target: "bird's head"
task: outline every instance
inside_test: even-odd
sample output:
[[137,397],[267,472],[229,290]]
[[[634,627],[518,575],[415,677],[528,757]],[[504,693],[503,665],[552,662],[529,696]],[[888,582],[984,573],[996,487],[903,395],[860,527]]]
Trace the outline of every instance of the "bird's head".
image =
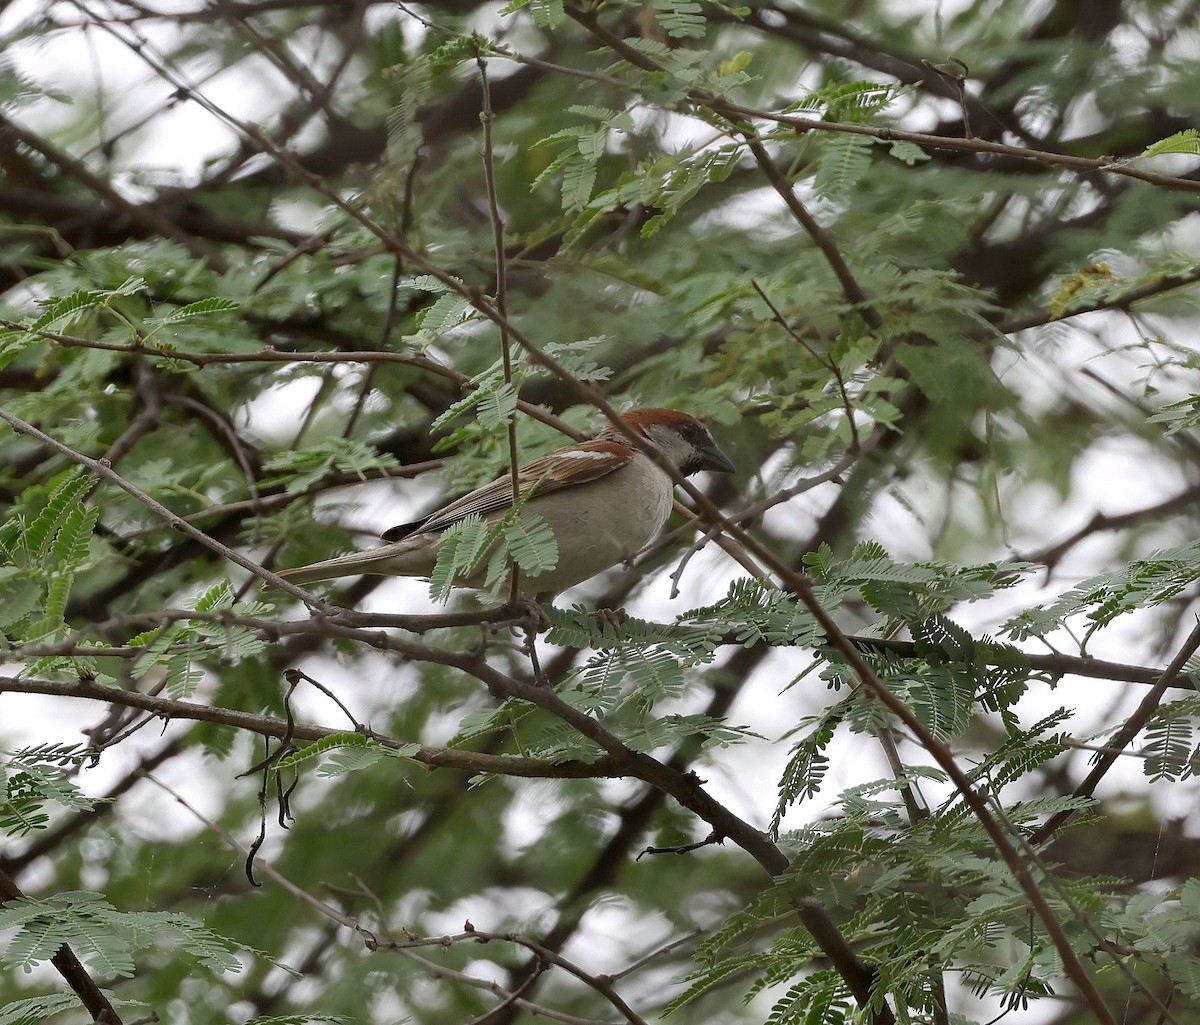
[[[704,470],[725,473],[734,472],[735,466],[717,445],[705,425],[694,416],[672,409],[648,407],[630,410],[620,415],[622,420],[636,433],[658,449],[686,476]],[[620,434],[610,425],[605,431],[615,435]]]

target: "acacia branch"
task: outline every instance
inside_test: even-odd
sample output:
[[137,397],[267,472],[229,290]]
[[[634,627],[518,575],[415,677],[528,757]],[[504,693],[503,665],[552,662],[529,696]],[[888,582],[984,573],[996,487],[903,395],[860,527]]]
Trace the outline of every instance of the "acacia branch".
[[633,1009],[616,991],[608,977],[592,974],[559,953],[528,937],[516,932],[501,933],[477,929],[468,921],[462,933],[432,937],[416,937],[402,942],[393,940],[387,943],[388,949],[407,949],[432,946],[445,947],[458,943],[467,942],[485,944],[492,942],[510,943],[524,948],[534,954],[540,962],[557,966],[587,985],[611,1003],[631,1025],[647,1025],[646,1020]]
[[[818,117],[781,113],[736,103],[702,89],[688,89],[687,98],[697,105],[734,120],[757,119],[785,125],[799,132],[830,132],[863,136],[885,142],[906,141],[928,149],[996,155],[1067,169],[1085,174],[1098,172],[1135,179],[1165,188],[1200,193],[1200,180],[1143,170],[1112,156],[1090,158],[993,142],[984,139],[937,135],[869,125],[828,121]],[[629,45],[602,25],[594,12],[567,5],[566,13],[629,64],[644,71],[671,74],[667,67]]]
[[[1093,768],[1073,792],[1072,797],[1090,797],[1124,750],[1145,726],[1162,702],[1163,696],[1183,671],[1188,661],[1200,648],[1200,622],[1199,620],[1172,661],[1163,672],[1159,680],[1143,698],[1135,711],[1107,743],[1107,750],[1097,756]],[[1049,840],[1055,832],[1075,815],[1075,811],[1063,810],[1050,817],[1028,840],[1035,847]]]
[[1153,280],[1112,295],[1106,295],[1084,304],[1074,305],[1062,312],[1048,311],[1003,321],[996,324],[996,331],[1006,335],[1058,322],[1063,322],[1089,313],[1110,310],[1127,310],[1137,302],[1200,282],[1200,264],[1186,271],[1163,275]]
[[[300,740],[313,741],[346,734],[346,730],[299,723],[289,724],[285,719],[167,698],[81,680],[72,682],[0,676],[0,693],[40,694],[55,697],[93,700],[142,710],[166,720],[202,721],[230,727],[277,739],[287,736]],[[627,768],[616,759],[603,756],[592,762],[572,760],[553,762],[513,755],[497,755],[422,745],[416,752],[404,756],[428,767],[529,778],[614,778],[626,774]],[[368,728],[357,731],[372,741],[393,750],[408,749],[411,745]]]
[[[183,622],[213,623],[225,627],[246,627],[272,643],[285,636],[323,637],[353,640],[378,648],[391,649],[387,635],[374,628],[401,629],[416,635],[453,627],[489,625],[496,628],[523,623],[523,614],[504,606],[479,611],[430,615],[370,613],[342,610],[333,615],[283,621],[236,614],[227,610],[205,612],[183,608],[121,615],[89,628],[102,635],[115,630]],[[1061,653],[1039,654],[1017,652],[1029,670],[1056,678],[1071,676],[1152,686],[1160,682],[1166,669]],[[13,649],[8,656],[13,661],[59,656],[133,659],[145,654],[145,646],[104,646],[83,643],[79,638],[56,644],[45,644]],[[944,649],[908,640],[849,634],[845,638],[861,652],[887,651],[907,659],[924,659]],[[1014,649],[1008,648],[991,656],[986,648],[982,653],[982,665],[1010,665]],[[667,635],[694,631],[688,624],[646,623],[656,633]],[[713,638],[717,645],[744,648],[747,642],[735,630]],[[1191,682],[1173,676],[1170,686],[1191,690]],[[765,647],[777,646],[768,637],[756,642]]]
[[[97,1025],[122,1025],[122,1019],[75,954],[67,944],[63,944],[50,959],[53,966],[79,999],[83,1006],[92,1016]],[[0,869],[0,907],[10,901],[25,898],[25,894],[7,873]]]
[[174,529],[189,536],[211,551],[268,582],[272,586],[285,591],[319,612],[327,614],[333,611],[331,606],[238,552],[201,531],[116,473],[105,460],[96,460],[65,445],[20,418],[0,409],[0,417],[15,430],[51,448],[100,477],[116,485],[139,501]]
[[1200,484],[1188,487],[1168,498],[1144,507],[1116,514],[1095,513],[1089,521],[1062,540],[1026,556],[1018,556],[1019,560],[1040,563],[1052,568],[1074,547],[1091,535],[1102,532],[1118,530],[1180,511],[1200,501]]
[[[66,348],[83,348],[126,353],[179,361],[201,368],[209,366],[251,363],[396,364],[414,367],[429,372],[452,382],[462,391],[475,390],[480,385],[469,376],[424,355],[372,350],[345,350],[306,352],[282,350],[269,346],[252,353],[202,353],[144,343],[119,343],[107,342],[45,330],[34,331],[37,336]],[[580,440],[585,436],[570,424],[537,405],[518,399],[517,408],[527,415],[575,440]],[[29,331],[28,325],[0,318],[0,326],[21,331]]]
[[[750,152],[764,175],[796,219],[821,251],[837,278],[846,298],[873,331],[880,331],[883,326],[882,318],[872,305],[869,298],[847,263],[832,233],[815,218],[801,200],[789,181],[775,163],[764,145],[751,131],[744,134]],[[790,327],[773,306],[772,311],[785,328],[795,336]],[[755,284],[760,296],[771,306],[764,292]],[[834,374],[845,389],[834,363]]]

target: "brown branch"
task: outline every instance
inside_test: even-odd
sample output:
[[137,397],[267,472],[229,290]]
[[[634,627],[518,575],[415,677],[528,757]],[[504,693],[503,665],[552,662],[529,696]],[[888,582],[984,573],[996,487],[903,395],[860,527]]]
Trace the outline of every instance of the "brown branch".
[[468,920],[462,933],[432,937],[416,937],[402,942],[393,940],[388,942],[389,949],[407,949],[432,946],[446,947],[456,943],[470,942],[484,944],[491,942],[506,942],[525,948],[535,955],[540,962],[557,966],[587,985],[609,1001],[631,1025],[647,1025],[646,1020],[629,1006],[627,1002],[617,994],[609,978],[590,973],[557,952],[517,932],[500,933],[476,929]]
[[[906,141],[928,149],[998,155],[1088,173],[1098,172],[1131,178],[1166,188],[1200,193],[1200,180],[1141,170],[1110,156],[1091,158],[992,142],[984,139],[955,137],[905,131],[892,128],[827,121],[817,117],[779,113],[736,103],[694,87],[687,94],[691,101],[720,115],[738,120],[749,118],[765,120],[788,126],[800,132],[831,132],[864,136],[887,142]],[[595,13],[567,5],[566,13],[627,62],[642,70],[657,73],[670,72],[667,68],[630,46],[599,23]]]
[[[343,610],[334,615],[283,621],[240,615],[225,610],[208,612],[183,609],[171,609],[121,615],[90,627],[100,635],[124,628],[139,628],[176,622],[205,622],[251,629],[272,643],[286,636],[324,637],[354,640],[375,647],[389,648],[388,636],[373,628],[395,628],[418,634],[454,627],[489,625],[496,627],[523,623],[524,613],[501,606],[486,610],[435,615],[407,615],[387,613],[365,613]],[[1071,676],[1151,686],[1161,681],[1165,669],[1060,653],[1038,654],[1019,652],[1029,670],[1056,678]],[[54,656],[67,656],[132,659],[145,654],[145,647],[89,645],[70,638],[64,642],[12,649],[7,655],[10,661],[27,661]],[[885,650],[907,659],[923,659],[931,653],[930,647],[906,640],[847,634],[846,639],[860,651]],[[667,635],[695,629],[687,624],[647,623],[653,631]],[[715,643],[745,649],[745,639],[733,632],[714,638]],[[1009,664],[1012,649],[1006,649],[1004,653],[982,663],[991,665]],[[1191,684],[1176,677],[1170,686],[1192,690]],[[774,645],[766,637],[758,642],[766,648]]]
[[1200,483],[1186,488],[1171,497],[1145,507],[1118,514],[1105,514],[1097,511],[1089,521],[1061,541],[1028,555],[1017,557],[1022,561],[1037,562],[1053,568],[1069,550],[1091,535],[1101,532],[1119,530],[1163,515],[1172,514],[1200,502]]
[[[368,951],[387,950],[412,961],[433,974],[493,993],[503,1001],[509,1000],[536,1015],[540,1015],[572,1025],[602,1025],[602,1023],[584,1019],[532,1003],[507,991],[497,983],[459,972],[418,955],[400,943],[380,937],[340,910],[314,896],[292,881],[270,863],[261,858],[254,858],[255,866],[290,893],[328,919],[355,932],[362,937]],[[174,789],[148,773],[145,777],[161,788],[198,820],[224,840],[232,848],[245,856],[250,853],[236,838],[219,824],[205,816]]]
[[[1108,750],[1098,756],[1092,769],[1072,793],[1073,797],[1090,797],[1124,750],[1144,727],[1161,703],[1166,692],[1180,675],[1189,659],[1200,649],[1200,622],[1199,620],[1172,661],[1162,673],[1160,679],[1143,698],[1138,707],[1107,743]],[[1075,812],[1063,810],[1050,817],[1029,839],[1030,844],[1036,847],[1046,842],[1067,822],[1074,817]]]
[[[481,655],[404,643],[398,648],[411,658],[455,667],[476,677],[497,697],[514,697],[544,709],[604,750],[624,772],[664,792],[751,855],[772,878],[787,869],[788,859],[766,833],[752,826],[710,796],[694,774],[681,772],[643,753],[633,751],[591,716],[569,705],[550,689],[506,675],[484,662]],[[814,899],[802,898],[793,902],[801,921],[850,988],[858,1003],[869,1007],[876,973],[861,961],[823,905]],[[894,1018],[887,1006],[874,1012],[874,1020],[882,1025],[892,1025]]]
[[138,204],[126,199],[107,181],[91,172],[82,162],[63,152],[33,132],[21,126],[7,116],[0,114],[0,135],[9,135],[54,164],[64,172],[107,201],[114,210],[122,212],[155,233],[178,241],[196,258],[205,262],[220,274],[228,270],[228,263],[208,247],[201,244],[166,217],[153,205]]
[[[750,130],[743,134],[750,151],[764,175],[796,219],[821,251],[837,278],[846,298],[873,331],[880,331],[883,326],[882,318],[872,305],[869,298],[846,262],[832,233],[814,217],[797,195],[793,187],[772,159],[765,146]],[[758,288],[760,296],[766,300],[765,294]],[[785,321],[784,326],[791,331]]]
[[[48,331],[37,331],[38,336],[67,348],[86,348],[127,353],[181,361],[201,368],[212,365],[251,363],[359,363],[363,364],[392,363],[415,367],[437,375],[452,382],[462,390],[471,390],[479,387],[470,376],[422,355],[370,350],[353,351],[341,350],[325,352],[298,352],[266,347],[253,353],[199,353],[141,343],[112,343]],[[580,440],[586,436],[566,422],[538,406],[519,399],[516,406],[524,413],[575,440]],[[0,327],[23,331],[28,330],[28,325],[0,318]]]
[[[1200,180],[1142,170],[1111,156],[1092,158],[991,142],[987,140],[944,136],[882,127],[834,122],[791,114],[782,114],[708,97],[706,105],[718,113],[745,118],[758,118],[789,126],[801,132],[832,132],[873,138],[883,142],[904,141],[929,149],[997,155],[1075,171],[1084,174],[1099,172],[1134,179],[1167,189],[1188,192],[1200,192]],[[703,97],[694,97],[699,102],[703,102]]]
[[[1104,1022],[1112,1019],[1072,948],[1026,866],[990,813],[982,797],[972,789],[968,777],[957,767],[948,749],[927,732],[903,702],[890,693],[815,599],[809,579],[792,570],[726,520],[708,503],[699,505],[705,513],[721,524],[737,543],[765,562],[793,592],[805,602],[865,685],[881,701],[898,716],[947,771],[961,791],[964,799],[988,832],[1049,931],[1064,960],[1068,976],[1079,986],[1092,1009]],[[514,332],[531,356],[567,380],[575,390],[611,417],[613,410],[593,390],[573,381],[538,348]],[[887,140],[907,136],[917,139],[916,133],[899,133],[854,126],[833,127],[829,123],[771,115],[771,119],[809,130],[852,130]],[[462,285],[460,294],[467,294],[474,306],[498,324],[504,318],[481,296]],[[720,101],[710,108],[720,113],[732,112],[744,117],[762,115]],[[935,146],[947,142],[939,137],[929,137],[929,144]],[[1030,155],[1014,147],[1007,147],[1028,160]],[[1112,169],[1110,161],[1092,169]],[[1154,176],[1159,183],[1169,180],[1169,176]],[[1200,184],[1182,179],[1190,189]],[[705,501],[689,490],[698,503]],[[388,245],[400,244],[389,238]],[[958,140],[960,144],[978,140]]]
[[[843,456],[843,460],[855,458],[861,451],[859,433],[844,376],[834,356],[820,354],[788,321],[758,281],[751,279],[751,285],[771,312],[773,318],[795,342],[801,346],[816,362],[831,373],[835,381],[845,414],[850,435],[849,451]],[[832,248],[833,257],[827,256],[831,264],[834,256],[841,262],[841,255],[832,236],[814,221],[816,228],[822,232],[822,236]],[[846,267],[846,273],[856,292],[862,295],[865,303],[865,294]],[[867,306],[859,312],[879,318],[874,310]],[[782,181],[788,194],[799,203],[798,198],[787,185],[787,181]],[[813,240],[822,245],[821,238],[815,235]],[[842,283],[849,299],[850,292],[846,284]],[[806,215],[808,211],[800,204]],[[770,166],[774,169],[773,161]]]
[[[505,224],[498,202],[495,174],[493,132],[495,113],[492,106],[490,83],[481,40],[477,37],[475,41],[476,63],[480,79],[482,102],[480,116],[483,134],[482,158],[489,217],[492,229],[496,287],[495,306],[500,315],[499,334],[504,384],[513,389],[513,369],[511,341],[506,325],[508,320],[508,281],[505,242]],[[506,425],[508,464],[512,507],[520,507],[519,461],[516,417],[509,414]],[[514,560],[509,556],[509,602],[515,605],[520,596],[520,571]],[[532,660],[534,639],[531,632],[529,640],[529,652]]]
[[[289,734],[289,725],[285,719],[177,700],[101,685],[84,680],[70,682],[0,676],[0,693],[40,694],[55,697],[93,700],[142,710],[167,720],[203,721],[235,728],[278,739]],[[614,778],[626,773],[625,767],[612,758],[602,757],[590,763],[571,761],[552,762],[519,756],[483,754],[459,749],[444,749],[422,745],[415,753],[405,756],[428,767],[529,778]],[[312,741],[345,734],[347,730],[295,723],[290,732],[293,738]],[[359,731],[370,740],[394,750],[406,748],[407,744],[371,729]]]

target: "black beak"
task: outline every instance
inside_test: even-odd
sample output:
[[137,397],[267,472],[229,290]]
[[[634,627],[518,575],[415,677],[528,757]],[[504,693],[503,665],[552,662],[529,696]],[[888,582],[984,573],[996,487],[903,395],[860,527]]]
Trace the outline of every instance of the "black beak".
[[724,473],[734,473],[736,468],[727,455],[720,450],[715,443],[711,443],[696,447],[700,457],[696,469]]

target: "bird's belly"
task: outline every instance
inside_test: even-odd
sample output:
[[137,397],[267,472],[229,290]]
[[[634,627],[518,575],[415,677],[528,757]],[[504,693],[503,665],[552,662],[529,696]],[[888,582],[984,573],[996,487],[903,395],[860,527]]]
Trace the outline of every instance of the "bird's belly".
[[556,492],[531,500],[524,508],[542,516],[558,542],[558,563],[554,569],[527,578],[530,591],[553,592],[572,586],[632,557],[655,536],[665,523],[671,511],[673,486],[669,478],[645,456],[636,456],[626,466],[599,480],[569,489],[570,493]]

